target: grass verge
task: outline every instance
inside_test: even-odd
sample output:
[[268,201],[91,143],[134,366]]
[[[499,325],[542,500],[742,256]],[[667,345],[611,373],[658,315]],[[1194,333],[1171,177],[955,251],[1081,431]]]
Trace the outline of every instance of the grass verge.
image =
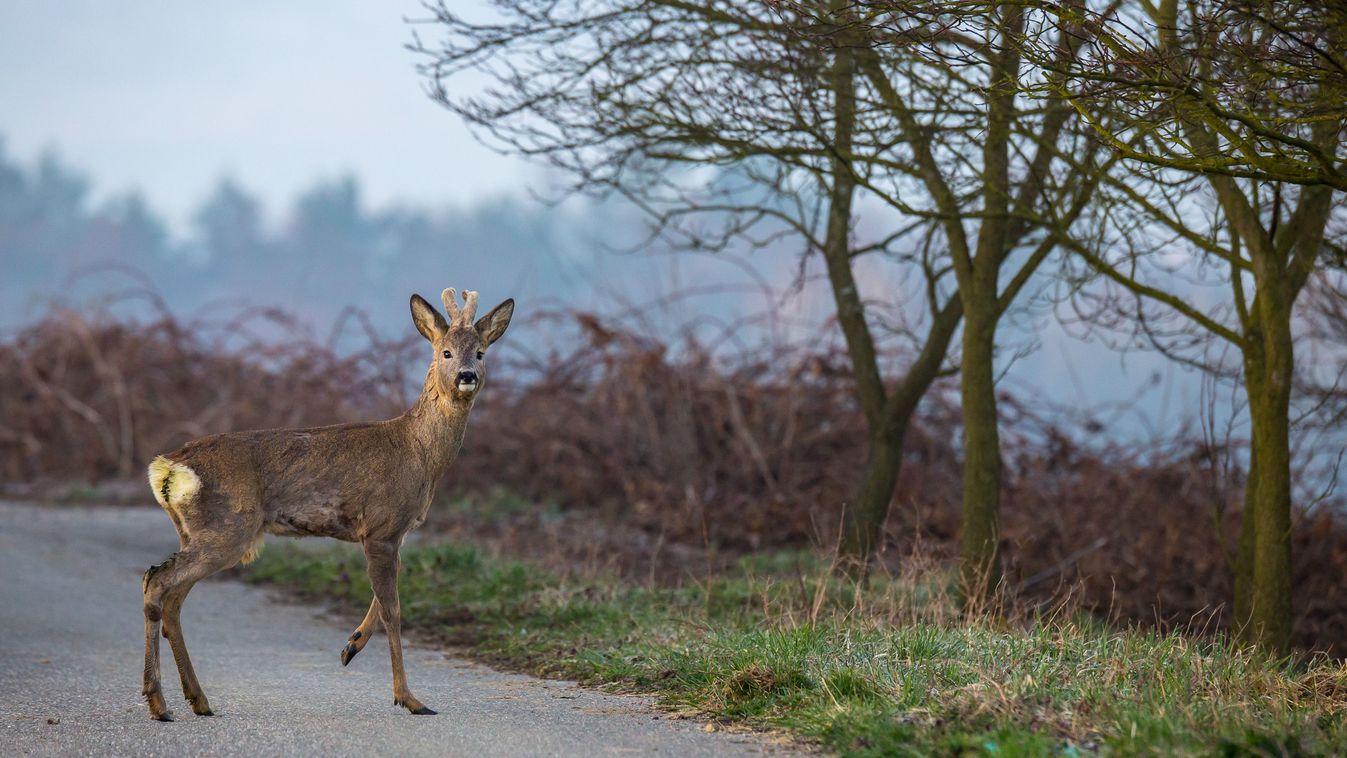
[[[1060,617],[1010,623],[963,619],[951,610],[941,572],[875,578],[862,592],[841,582],[806,556],[785,554],[747,561],[706,581],[677,589],[628,586],[602,577],[560,576],[522,562],[497,558],[471,546],[435,544],[405,547],[400,587],[405,626],[465,647],[484,660],[543,676],[559,676],[656,695],[666,707],[696,710],[715,720],[790,731],[844,755],[1337,755],[1347,744],[1347,665],[1322,659],[1300,664],[1273,661],[1212,638],[1109,629],[1089,619]],[[251,581],[275,583],[335,603],[358,619],[371,598],[361,554],[350,546],[312,548],[293,544],[273,545],[246,575]]]

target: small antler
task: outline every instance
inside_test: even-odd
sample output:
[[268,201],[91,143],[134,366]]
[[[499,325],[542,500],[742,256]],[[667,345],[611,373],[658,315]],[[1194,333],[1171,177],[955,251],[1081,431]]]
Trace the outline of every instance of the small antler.
[[478,292],[474,291],[465,291],[463,294],[465,304],[461,313],[461,318],[464,325],[471,326],[474,320],[477,307],[478,297]]
[[453,288],[447,288],[442,293],[442,299],[451,325],[472,325],[476,310],[478,297],[478,293],[474,291],[463,291],[464,304],[461,309],[457,302],[457,291]]
[[457,294],[455,288],[446,288],[442,293],[442,300],[451,324],[458,322],[460,318],[460,309],[457,300]]

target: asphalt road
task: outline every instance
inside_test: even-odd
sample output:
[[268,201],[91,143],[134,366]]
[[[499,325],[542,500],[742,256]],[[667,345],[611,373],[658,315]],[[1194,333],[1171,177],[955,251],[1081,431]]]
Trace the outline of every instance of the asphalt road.
[[408,676],[414,692],[440,715],[415,717],[391,703],[391,679],[383,634],[345,669],[339,664],[339,651],[359,618],[336,621],[313,608],[280,600],[267,591],[224,580],[199,583],[185,605],[182,622],[195,667],[217,716],[195,717],[183,699],[169,645],[161,643],[163,689],[178,720],[172,723],[150,722],[140,691],[143,649],[140,574],[178,547],[170,522],[159,509],[0,504],[0,755],[439,755],[492,756],[649,754],[687,756],[784,754],[787,750],[755,735],[704,731],[702,724],[659,714],[642,698],[606,694],[569,684],[501,673],[411,643],[407,649]]

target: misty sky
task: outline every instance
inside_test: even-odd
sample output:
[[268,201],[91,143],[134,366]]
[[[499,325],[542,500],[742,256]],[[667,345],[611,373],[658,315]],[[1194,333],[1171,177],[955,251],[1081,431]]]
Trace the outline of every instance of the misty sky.
[[193,209],[223,175],[233,177],[275,210],[317,179],[350,172],[360,177],[367,199],[375,206],[401,201],[431,205],[523,190],[520,183],[538,171],[518,161],[499,156],[476,143],[458,118],[428,100],[414,66],[418,57],[403,48],[413,30],[402,18],[427,15],[414,0],[289,0],[282,2],[191,3],[142,0],[128,3],[36,0],[7,0],[0,5],[0,129],[10,154],[26,163],[48,148],[90,175],[95,200],[136,187],[180,231]]

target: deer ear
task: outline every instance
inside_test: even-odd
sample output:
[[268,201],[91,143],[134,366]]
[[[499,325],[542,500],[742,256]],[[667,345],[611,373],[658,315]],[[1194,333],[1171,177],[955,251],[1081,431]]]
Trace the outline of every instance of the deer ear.
[[475,327],[485,344],[489,346],[500,338],[506,330],[511,320],[514,308],[514,299],[507,299],[476,322]]
[[443,316],[421,296],[413,294],[410,301],[410,306],[413,322],[419,332],[428,340],[433,342],[442,337],[448,331],[448,326]]

